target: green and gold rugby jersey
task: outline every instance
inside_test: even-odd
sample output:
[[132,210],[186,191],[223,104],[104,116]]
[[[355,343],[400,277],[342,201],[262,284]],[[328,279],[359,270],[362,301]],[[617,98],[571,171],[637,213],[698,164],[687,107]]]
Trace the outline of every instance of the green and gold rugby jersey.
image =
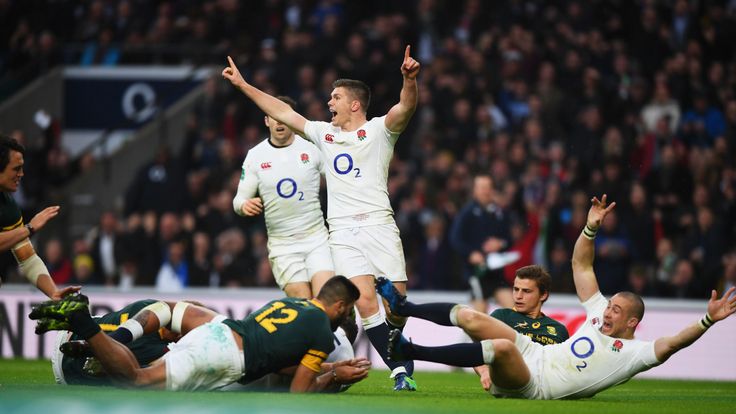
[[[141,366],[145,366],[164,355],[168,350],[168,340],[162,339],[159,331],[143,336],[127,345]],[[65,355],[62,360],[62,370],[67,384],[96,385],[113,385],[111,381],[106,377],[92,376],[84,373],[82,369],[87,358],[72,358]],[[134,302],[117,311],[93,318],[105,333],[116,330],[118,326],[132,317],[145,307],[158,301],[156,300],[148,299]],[[69,340],[78,340],[76,333]]]
[[245,362],[245,375],[240,382],[245,383],[255,380],[266,374],[276,372],[284,368],[301,364],[315,372],[320,372],[321,364],[334,349],[334,338],[329,319],[322,306],[316,301],[293,298],[285,298],[273,301],[241,320],[226,319],[223,323],[242,336]]
[[22,214],[20,209],[16,202],[10,193],[2,192],[4,193],[0,193],[0,231],[9,231],[22,226],[23,222]]
[[555,344],[563,342],[569,338],[569,335],[566,327],[557,321],[544,315],[536,319],[527,316],[509,308],[497,309],[491,313],[491,316],[505,323],[516,331],[529,337],[535,342],[545,345]]

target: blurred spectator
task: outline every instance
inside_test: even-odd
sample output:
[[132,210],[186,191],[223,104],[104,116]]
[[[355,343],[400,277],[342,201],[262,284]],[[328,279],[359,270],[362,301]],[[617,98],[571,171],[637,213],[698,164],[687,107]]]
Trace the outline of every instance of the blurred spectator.
[[91,255],[94,262],[98,264],[96,271],[96,279],[101,280],[107,285],[113,285],[118,283],[118,266],[122,252],[120,243],[118,241],[119,227],[117,219],[114,212],[110,211],[106,211],[101,214],[99,224],[95,231],[90,236]]
[[64,253],[61,241],[57,238],[52,238],[46,242],[43,258],[49,272],[49,274],[57,285],[68,284],[71,282],[73,274],[73,270],[71,262],[67,258]]
[[155,286],[158,291],[165,292],[179,292],[189,285],[189,264],[186,258],[186,242],[182,239],[176,239],[169,242],[167,248],[167,253],[156,277],[156,281]]
[[510,247],[511,239],[508,213],[502,209],[498,203],[493,180],[490,175],[477,175],[473,181],[473,199],[463,207],[454,219],[450,235],[452,246],[464,261],[466,277],[471,288],[471,298],[474,308],[482,312],[487,312],[487,300],[492,297],[496,300],[497,304],[502,307],[509,307],[510,289],[503,276],[503,266],[489,271],[486,261],[486,256],[491,253],[498,253],[504,251]]

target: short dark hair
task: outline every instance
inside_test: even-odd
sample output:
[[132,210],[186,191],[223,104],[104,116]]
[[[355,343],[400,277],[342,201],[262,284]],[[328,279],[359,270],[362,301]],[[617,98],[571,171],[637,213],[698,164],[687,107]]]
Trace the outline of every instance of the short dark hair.
[[15,139],[5,135],[0,134],[0,171],[4,171],[8,164],[10,160],[10,155],[11,151],[15,151],[24,154],[25,150],[24,146],[19,143]]
[[629,291],[622,291],[617,294],[621,296],[628,300],[632,305],[628,316],[637,318],[640,323],[645,313],[645,306],[643,301],[640,295],[634,293]]
[[329,279],[323,286],[317,296],[317,299],[328,306],[340,301],[344,301],[348,303],[352,303],[358,300],[360,293],[359,289],[348,279],[344,276],[338,275]]
[[536,265],[528,265],[520,268],[516,270],[515,277],[522,279],[528,279],[536,281],[537,286],[540,291],[540,295],[550,292],[551,282],[551,276],[542,266]]
[[371,98],[371,91],[369,86],[362,81],[350,79],[339,79],[333,82],[333,88],[341,87],[347,89],[354,99],[359,101],[364,112],[367,112]]
[[288,104],[292,109],[296,109],[297,105],[297,104],[295,100],[288,96],[282,95],[278,95],[280,96],[276,96],[276,98],[283,102]]

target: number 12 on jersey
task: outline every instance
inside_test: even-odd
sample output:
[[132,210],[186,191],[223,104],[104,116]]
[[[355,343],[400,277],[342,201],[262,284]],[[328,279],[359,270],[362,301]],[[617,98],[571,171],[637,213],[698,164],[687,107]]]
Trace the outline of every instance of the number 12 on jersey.
[[[270,333],[277,331],[277,325],[290,323],[297,317],[298,311],[294,309],[284,309],[285,305],[283,302],[278,301],[273,303],[270,307],[266,309],[255,317],[255,321],[257,322]],[[275,315],[271,316],[275,311],[279,311]]]

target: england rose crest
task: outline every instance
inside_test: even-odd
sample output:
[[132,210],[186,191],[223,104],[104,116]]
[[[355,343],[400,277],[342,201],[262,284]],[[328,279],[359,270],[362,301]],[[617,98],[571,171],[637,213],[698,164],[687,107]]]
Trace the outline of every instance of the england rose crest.
[[302,163],[306,164],[310,162],[309,157],[310,156],[306,153],[302,153],[300,156]]
[[357,136],[360,141],[364,141],[366,137],[366,131],[362,129],[361,129],[357,131]]
[[615,352],[620,352],[620,351],[623,346],[623,342],[619,340],[616,340],[613,344],[611,350]]

